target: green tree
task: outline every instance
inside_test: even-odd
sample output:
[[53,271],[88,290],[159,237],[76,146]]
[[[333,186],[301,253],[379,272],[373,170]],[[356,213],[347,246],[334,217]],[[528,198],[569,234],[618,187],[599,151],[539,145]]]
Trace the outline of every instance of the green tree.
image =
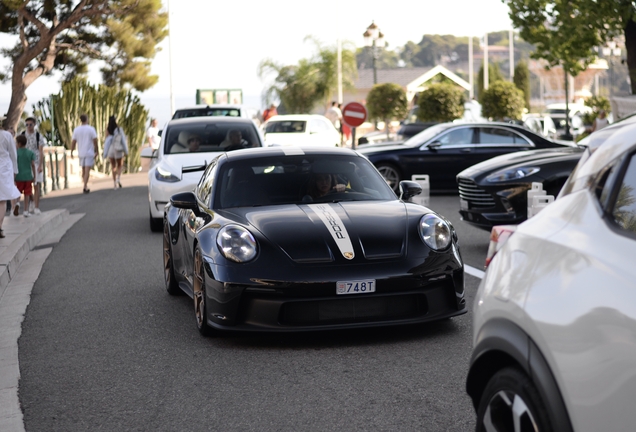
[[492,84],[488,89],[484,91],[481,101],[482,105],[482,115],[487,118],[491,118],[502,121],[505,119],[520,119],[524,108],[524,101],[523,92],[517,88],[514,84],[506,81],[499,81]]
[[527,41],[536,45],[536,50],[532,57],[545,59],[553,66],[561,63],[569,74],[575,76],[589,64],[595,57],[594,49],[622,33],[625,38],[627,57],[632,94],[636,94],[636,7],[632,0],[616,0],[609,2],[600,2],[585,0],[502,0],[510,7],[509,15],[515,27],[521,29],[520,35]]
[[148,90],[159,78],[150,74],[150,61],[156,53],[156,46],[167,34],[167,14],[159,12],[162,0],[82,0],[78,1],[58,0],[3,0],[0,4],[0,32],[17,38],[15,46],[1,50],[3,56],[11,60],[10,68],[0,78],[11,81],[12,94],[6,121],[10,127],[15,127],[24,109],[26,102],[26,90],[35,80],[56,70],[61,71],[66,79],[87,73],[87,64],[92,60],[104,60],[105,65],[102,69],[104,80],[108,85],[128,85],[140,91]]
[[[315,39],[310,37],[305,38],[314,41],[317,47],[317,54],[309,59],[301,59],[297,65],[283,65],[271,59],[266,59],[260,62],[258,73],[261,79],[265,79],[270,73],[275,75],[274,82],[265,91],[266,102],[276,99],[280,100],[288,113],[296,113],[301,114],[311,112],[316,105],[321,102],[325,103],[330,99],[337,89],[337,49],[333,47],[325,47],[319,44]],[[355,64],[355,55],[353,50],[343,47],[342,54],[343,88],[352,88],[357,71]]]
[[[492,63],[492,62],[488,64],[488,80],[489,86],[496,82],[505,80],[497,63]],[[484,91],[484,71],[483,64],[478,73],[477,82],[477,96],[480,102]]]
[[418,99],[419,108],[417,114],[418,119],[422,121],[430,121],[447,122],[459,118],[463,115],[465,98],[464,90],[457,86],[446,83],[437,83],[430,86],[419,94]]
[[531,94],[530,87],[530,74],[526,60],[521,60],[515,67],[514,72],[513,81],[516,87],[523,92],[525,108],[530,109],[530,98]]
[[393,83],[384,83],[374,85],[367,96],[366,105],[371,120],[382,120],[385,124],[388,140],[390,131],[389,124],[391,120],[402,119],[406,116],[408,109],[407,107],[408,103],[405,90],[400,85]]

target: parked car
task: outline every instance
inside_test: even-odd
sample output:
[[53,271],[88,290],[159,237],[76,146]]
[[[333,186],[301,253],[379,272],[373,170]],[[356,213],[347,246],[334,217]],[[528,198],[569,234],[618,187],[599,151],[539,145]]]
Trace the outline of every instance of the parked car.
[[[150,227],[152,231],[161,231],[163,224],[163,209],[173,194],[180,192],[193,190],[207,164],[221,153],[243,148],[262,147],[263,143],[257,128],[250,119],[234,117],[212,116],[210,117],[194,117],[170,120],[163,131],[159,148],[155,150],[149,147],[142,149],[141,157],[150,158],[151,162],[148,174],[148,190]],[[239,132],[241,138],[236,141],[236,134],[231,131]],[[195,142],[197,136],[199,139],[198,146]]]
[[511,224],[519,224],[527,219],[527,192],[532,186],[532,182],[540,182],[548,195],[557,196],[565,182],[581,158],[595,149],[600,145],[619,128],[636,123],[636,114],[625,118],[579,141],[578,147],[568,147],[527,151],[498,156],[470,167],[458,174],[456,179],[459,191],[460,205],[459,212],[465,222],[483,229],[490,230],[494,225]]
[[532,218],[516,227],[495,227],[492,238],[499,239],[489,250],[497,252],[491,260],[474,301],[473,330],[473,347],[466,387],[477,413],[477,430],[575,431],[579,432],[612,431],[632,431],[636,422],[634,406],[636,363],[636,271],[633,258],[636,254],[636,124],[632,123],[617,129],[594,151],[589,147],[566,183],[557,199]]
[[262,125],[262,129],[266,145],[269,146],[287,146],[292,145],[297,146],[301,145],[306,146],[324,146],[331,147],[340,145],[340,133],[326,117],[321,115],[278,115],[271,118]]
[[[569,115],[570,135],[575,136],[579,135],[585,131],[583,120],[583,114],[590,113],[594,110],[584,104],[570,103],[568,105]],[[566,107],[565,103],[548,104],[545,111],[545,115],[551,117],[555,125],[558,134],[565,134]]]
[[215,104],[207,105],[201,104],[195,106],[182,108],[175,110],[172,118],[175,119],[192,117],[211,116],[223,116],[247,118],[254,120],[258,127],[260,124],[259,113],[256,108],[247,107],[243,105],[225,104]]
[[387,143],[362,146],[359,151],[372,161],[392,188],[396,191],[400,181],[405,179],[410,180],[413,175],[429,174],[431,191],[439,192],[457,192],[456,176],[459,172],[471,166],[495,156],[524,150],[554,148],[562,148],[575,145],[573,143],[559,142],[546,139],[521,126],[507,123],[481,122],[483,123],[443,123],[431,127],[402,143]]
[[532,182],[541,182],[547,195],[557,196],[568,177],[578,162],[585,147],[565,147],[559,148],[522,151],[498,156],[472,166],[459,173],[456,178],[459,194],[459,211],[463,221],[479,228],[490,230],[494,225],[511,224],[519,224],[527,219],[527,193],[532,187]]
[[194,191],[173,195],[165,209],[163,256],[168,294],[185,293],[193,298],[197,327],[203,335],[219,330],[297,331],[397,325],[438,320],[465,313],[464,271],[454,228],[444,217],[422,206],[406,202],[411,196],[421,192],[421,187],[415,182],[402,182],[402,200],[398,199],[369,161],[352,150],[309,147],[269,147],[222,154],[210,163]]

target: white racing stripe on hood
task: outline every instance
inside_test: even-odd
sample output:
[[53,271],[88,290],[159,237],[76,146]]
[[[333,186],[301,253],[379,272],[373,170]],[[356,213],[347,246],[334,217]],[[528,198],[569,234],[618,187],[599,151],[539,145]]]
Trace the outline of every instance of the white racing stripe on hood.
[[307,206],[318,215],[331,234],[339,249],[342,254],[346,259],[351,260],[355,257],[351,241],[348,235],[348,233],[342,221],[332,207],[328,204],[310,204]]

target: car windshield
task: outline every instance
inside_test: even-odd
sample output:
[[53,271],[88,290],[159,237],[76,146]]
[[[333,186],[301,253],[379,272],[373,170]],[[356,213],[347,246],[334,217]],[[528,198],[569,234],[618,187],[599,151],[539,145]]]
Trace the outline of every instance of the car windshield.
[[256,130],[251,122],[240,123],[230,122],[209,123],[170,125],[167,130],[166,143],[164,149],[164,154],[188,153],[211,152],[229,151],[242,148],[259,147],[261,146]]
[[378,200],[395,200],[397,197],[385,181],[366,158],[357,156],[333,155],[284,155],[286,156],[265,157],[227,162],[222,167],[216,180],[215,208],[250,207],[264,205],[306,204],[325,202],[361,201]]
[[207,107],[203,108],[197,108],[177,110],[174,115],[173,119],[194,117],[209,116],[219,116],[240,117],[240,110],[237,108],[224,108]]
[[439,124],[430,127],[415,135],[404,142],[403,145],[407,146],[410,145],[420,145],[428,141],[440,133],[454,125],[452,124]]
[[307,122],[303,120],[286,120],[284,121],[272,121],[268,122],[265,128],[265,133],[304,133],[306,129]]

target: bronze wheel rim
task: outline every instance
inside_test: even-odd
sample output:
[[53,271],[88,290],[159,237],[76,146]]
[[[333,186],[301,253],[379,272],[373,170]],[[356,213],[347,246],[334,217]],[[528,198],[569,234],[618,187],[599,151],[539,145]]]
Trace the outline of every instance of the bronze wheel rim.
[[200,251],[197,249],[195,253],[194,262],[194,270],[193,293],[195,315],[198,328],[203,328],[205,317],[205,288],[203,261]]

